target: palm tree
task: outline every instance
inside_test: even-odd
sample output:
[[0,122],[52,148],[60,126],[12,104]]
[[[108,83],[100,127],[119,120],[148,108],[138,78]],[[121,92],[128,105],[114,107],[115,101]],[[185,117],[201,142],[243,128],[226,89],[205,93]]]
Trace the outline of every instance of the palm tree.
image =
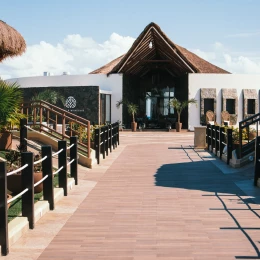
[[52,104],[54,105],[57,104],[58,100],[60,100],[64,106],[65,100],[65,98],[56,91],[54,90],[47,89],[43,91],[34,95],[31,100],[34,101],[38,101],[42,100]]
[[127,106],[128,112],[131,116],[132,114],[132,116],[133,121],[131,122],[135,123],[135,115],[138,111],[138,105],[137,105],[133,103],[128,103]]
[[25,116],[19,112],[23,97],[23,95],[22,91],[17,83],[9,83],[2,80],[0,80],[0,130],[8,128],[11,124],[15,124],[19,123],[19,120]]
[[132,131],[136,131],[137,125],[137,123],[135,121],[135,115],[138,111],[138,105],[130,102],[126,99],[122,100],[121,100],[117,102],[116,107],[118,108],[121,106],[119,105],[125,104],[127,107],[128,112],[132,117],[132,124],[131,122]]
[[193,97],[193,99],[190,99],[185,101],[181,101],[176,98],[173,98],[170,102],[170,106],[176,109],[178,117],[177,121],[178,125],[178,128],[176,124],[176,130],[179,131],[180,131],[181,127],[180,117],[183,110],[184,109],[190,104],[197,104],[197,99],[196,101]]

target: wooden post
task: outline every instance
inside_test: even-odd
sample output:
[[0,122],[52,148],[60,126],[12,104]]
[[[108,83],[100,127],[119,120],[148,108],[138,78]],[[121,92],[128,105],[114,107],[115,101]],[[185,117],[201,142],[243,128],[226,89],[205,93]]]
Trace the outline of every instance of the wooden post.
[[87,126],[88,140],[87,138],[88,144],[87,143],[88,149],[87,147],[88,151],[87,149],[88,157],[89,159],[91,157],[90,153],[91,141],[91,134],[90,121],[88,121]]
[[220,158],[222,158],[223,151],[224,147],[224,146],[223,142],[224,144],[225,133],[225,129],[224,127],[220,127],[219,134],[219,144]]
[[119,123],[117,123],[117,142],[119,146]]
[[227,164],[229,164],[229,162],[232,157],[232,145],[233,147],[232,140],[232,129],[227,129]]
[[207,126],[207,140],[208,148],[207,146],[208,150],[210,149],[211,141],[211,126],[209,123]]
[[50,210],[54,210],[54,189],[53,185],[52,162],[52,146],[47,145],[43,145],[41,150],[42,152],[42,157],[43,159],[46,155],[47,157],[42,163],[42,174],[44,178],[47,175],[49,175],[47,179],[43,182],[43,198],[49,202],[49,206]]
[[213,125],[211,125],[211,152],[213,152],[215,141],[214,136],[215,138],[215,126]]
[[112,124],[110,124],[108,128],[109,136],[109,144],[110,154],[112,151]]
[[70,145],[74,144],[73,147],[70,148],[70,161],[74,159],[74,160],[70,165],[70,169],[71,177],[74,178],[75,182],[75,185],[78,185],[78,164],[77,147],[77,137],[73,136],[71,137],[70,138]]
[[239,158],[242,158],[242,126],[243,125],[239,124],[239,156],[238,154]]
[[58,155],[58,166],[60,169],[63,165],[63,169],[58,173],[59,185],[60,188],[63,188],[64,192],[64,196],[67,196],[68,192],[67,185],[67,142],[65,141],[58,141],[58,150],[59,152],[62,148],[63,149]]
[[107,125],[105,128],[105,145],[106,155],[108,156],[109,142],[109,128]]
[[115,148],[115,124],[112,124],[112,144],[114,150]]
[[66,121],[65,117],[65,113],[63,113],[62,118],[62,139],[64,139],[65,135],[65,119]]
[[220,128],[219,126],[215,126],[215,146],[214,144],[215,148],[215,154],[217,157],[217,153],[219,150],[219,136],[220,132],[219,134]]
[[260,138],[258,135],[255,140],[255,154],[254,167],[255,165],[254,174],[254,186],[257,186],[257,182],[259,177],[260,177]]
[[24,139],[27,139],[27,129],[26,127],[27,123],[27,119],[25,118],[21,119],[20,120],[20,144],[21,150],[22,152],[26,152],[27,150],[27,141]]
[[106,140],[105,139],[105,127],[102,127],[101,130],[101,143],[102,141],[101,149],[102,147],[101,151],[103,155],[103,159],[105,159],[106,156],[105,151]]
[[41,101],[40,104],[40,133],[42,130],[42,114],[43,108],[42,110]]
[[7,199],[7,181],[6,162],[0,162],[0,211],[0,237],[1,253],[4,257],[5,256],[9,253],[9,249],[8,230],[8,218]]
[[97,163],[100,164],[100,128],[96,128],[95,131],[95,145],[96,155]]
[[29,227],[30,229],[34,229],[34,178],[33,157],[33,153],[29,152],[24,152],[22,153],[21,154],[21,164],[22,166],[26,164],[29,164],[26,168],[22,170],[22,186],[23,190],[27,188],[28,188],[28,191],[22,195],[22,215],[23,217],[27,217],[29,222]]

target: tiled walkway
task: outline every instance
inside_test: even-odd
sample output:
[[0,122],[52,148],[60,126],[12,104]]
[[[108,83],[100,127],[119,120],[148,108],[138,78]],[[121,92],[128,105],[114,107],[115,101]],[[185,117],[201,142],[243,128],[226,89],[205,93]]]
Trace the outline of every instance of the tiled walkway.
[[[36,229],[30,232],[10,248],[10,255],[5,259],[76,260],[99,260],[131,260],[208,259],[260,259],[259,247],[260,239],[260,206],[254,202],[259,199],[260,195],[259,189],[252,186],[253,166],[238,170],[231,169],[212,157],[205,151],[192,149],[193,139],[193,133],[122,132],[119,147],[103,161],[101,165],[85,171],[81,167],[80,185],[72,190],[70,195],[62,200],[57,207],[57,211],[47,213],[36,225]],[[39,231],[43,231],[41,240]],[[75,199],[75,206],[70,206]]]

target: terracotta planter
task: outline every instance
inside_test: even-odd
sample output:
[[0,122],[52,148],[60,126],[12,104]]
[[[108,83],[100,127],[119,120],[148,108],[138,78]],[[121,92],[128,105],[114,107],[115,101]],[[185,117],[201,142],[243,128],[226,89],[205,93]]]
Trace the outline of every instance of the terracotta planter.
[[0,132],[0,150],[6,150],[11,149],[12,145],[12,134],[10,132],[6,131],[7,132]]
[[[20,193],[22,190],[22,186],[21,173],[16,173],[18,174],[14,174],[7,177],[7,189],[13,193],[16,194]],[[34,183],[36,183],[42,179],[42,172],[34,172]],[[42,192],[43,188],[43,183],[40,184],[34,188],[34,194]]]
[[134,133],[137,129],[137,122],[132,122],[131,125],[132,130]]
[[182,127],[182,123],[175,122],[177,123],[175,123],[176,131],[177,132],[181,132]]
[[[11,195],[7,194],[7,200],[11,199],[13,197]],[[10,203],[8,203],[7,206],[8,209],[10,207]]]

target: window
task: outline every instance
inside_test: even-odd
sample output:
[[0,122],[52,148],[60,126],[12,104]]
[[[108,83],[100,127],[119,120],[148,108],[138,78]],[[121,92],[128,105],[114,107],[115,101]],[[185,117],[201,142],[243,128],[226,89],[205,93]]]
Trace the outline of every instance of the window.
[[235,99],[226,99],[226,111],[230,112],[228,113],[231,114],[236,114],[235,111]]
[[205,114],[208,110],[210,110],[214,112],[214,99],[212,98],[205,98],[204,101],[204,110]]
[[255,99],[248,99],[247,106],[247,114],[255,114]]

